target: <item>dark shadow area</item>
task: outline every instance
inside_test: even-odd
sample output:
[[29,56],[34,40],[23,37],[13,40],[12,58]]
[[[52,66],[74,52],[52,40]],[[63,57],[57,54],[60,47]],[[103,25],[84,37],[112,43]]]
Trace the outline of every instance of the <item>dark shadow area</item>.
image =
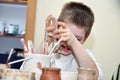
[[[11,57],[9,61],[10,62],[17,60],[22,59],[24,58],[23,53],[23,49],[14,49],[14,50]],[[0,64],[6,64],[9,53],[9,51],[4,52],[6,53],[0,53]],[[11,65],[10,64],[10,68],[16,69],[20,69],[21,66],[23,62],[22,61]]]

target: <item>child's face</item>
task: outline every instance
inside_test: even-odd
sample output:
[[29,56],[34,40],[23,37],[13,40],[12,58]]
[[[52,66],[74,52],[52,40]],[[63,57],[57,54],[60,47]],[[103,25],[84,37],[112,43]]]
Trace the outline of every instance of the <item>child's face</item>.
[[68,26],[70,30],[81,44],[83,44],[85,39],[85,28],[84,27],[82,28],[79,26],[77,26],[71,23],[68,23],[67,26]]
[[[68,26],[70,30],[81,44],[83,44],[85,39],[85,28],[82,28],[71,23],[67,23],[67,27]],[[72,53],[72,50],[65,44],[61,44],[61,50],[62,48],[61,52],[62,50],[62,54],[66,54],[67,55]]]

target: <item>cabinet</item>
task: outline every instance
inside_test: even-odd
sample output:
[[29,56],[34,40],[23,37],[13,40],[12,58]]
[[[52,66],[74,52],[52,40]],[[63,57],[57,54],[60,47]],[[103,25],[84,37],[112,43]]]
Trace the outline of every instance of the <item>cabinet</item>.
[[[26,42],[29,40],[35,41],[34,40],[34,34],[35,22],[36,8],[36,0],[0,0],[0,3],[15,4],[27,5],[26,14],[26,19],[25,28],[26,26],[25,35],[23,36],[16,35],[18,36],[10,35],[11,36],[5,35],[0,35],[1,40],[0,40],[1,48],[0,46],[0,51],[3,50],[3,51],[10,49],[12,47],[16,47],[17,45],[19,49],[19,45],[20,47],[21,45],[20,46],[18,41],[21,37],[25,37],[24,38]],[[1,44],[2,42],[3,43],[2,41],[5,41],[7,42],[5,44]],[[13,41],[14,38],[15,40],[12,44],[11,41]],[[1,38],[6,37],[3,39]],[[5,50],[2,49],[4,48]],[[8,46],[9,44],[9,48]],[[7,49],[6,48],[7,45]],[[7,41],[6,40],[9,40]],[[11,45],[13,46],[10,46]]]
[[33,41],[34,40],[34,36],[35,22],[36,8],[36,0],[28,0],[27,3],[27,11],[26,24],[26,30],[25,39],[26,41],[29,40],[29,39]]
[[[27,7],[26,11],[27,9],[26,14],[26,23],[25,26],[26,24],[25,28],[26,26],[25,36],[24,34],[25,41],[28,41],[29,39],[33,41],[34,39],[34,30],[35,26],[34,28],[35,24],[35,20],[36,8],[36,0],[0,0],[0,3],[6,3],[10,4],[8,3],[13,4],[23,4],[27,5]],[[15,37],[22,37],[18,35],[16,36],[12,36]],[[4,36],[4,35],[3,34],[3,36]],[[7,36],[6,35],[6,37],[7,37]]]

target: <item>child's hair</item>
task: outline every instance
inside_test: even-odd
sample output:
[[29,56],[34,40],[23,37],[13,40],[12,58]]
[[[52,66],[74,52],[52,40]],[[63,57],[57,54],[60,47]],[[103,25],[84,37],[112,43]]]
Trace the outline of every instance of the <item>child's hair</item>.
[[92,25],[93,27],[94,19],[94,15],[91,9],[87,6],[82,3],[78,2],[69,2],[65,4],[63,8],[59,17],[58,21],[69,22],[70,22],[76,25],[81,27],[85,27],[86,30],[85,39],[88,37],[91,31]]

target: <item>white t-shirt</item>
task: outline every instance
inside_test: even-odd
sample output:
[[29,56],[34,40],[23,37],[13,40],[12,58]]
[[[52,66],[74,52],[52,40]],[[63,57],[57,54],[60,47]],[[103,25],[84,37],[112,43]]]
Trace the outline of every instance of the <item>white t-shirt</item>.
[[[73,55],[72,54],[68,55],[67,56],[55,53],[52,55],[51,66],[52,67],[56,67],[61,68],[61,71],[76,72],[77,72],[78,66],[78,65]],[[87,52],[92,58],[95,62],[97,66],[99,71],[99,75],[98,80],[102,80],[102,70],[101,65],[97,63],[94,56],[90,50],[86,49]]]

